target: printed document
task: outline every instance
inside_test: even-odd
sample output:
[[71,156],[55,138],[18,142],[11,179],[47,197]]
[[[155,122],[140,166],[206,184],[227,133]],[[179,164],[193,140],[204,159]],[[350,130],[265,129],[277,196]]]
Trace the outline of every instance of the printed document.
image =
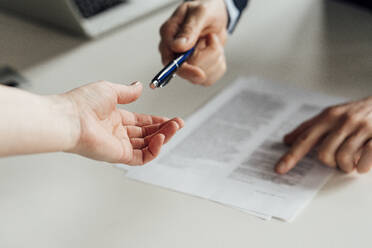
[[305,120],[319,113],[324,107],[338,103],[343,100],[331,97],[290,88],[279,84],[252,78],[242,78],[225,89],[215,98],[186,120],[185,128],[178,133],[169,144],[165,146],[161,156],[155,161],[143,167],[125,167],[128,171],[127,176],[133,179],[208,199],[212,201],[237,208],[265,219],[276,218],[290,222],[305,207],[332,174],[333,170],[320,164],[311,153],[286,175],[279,175],[274,172],[274,166],[278,159],[289,149],[282,142],[283,135],[290,131]]

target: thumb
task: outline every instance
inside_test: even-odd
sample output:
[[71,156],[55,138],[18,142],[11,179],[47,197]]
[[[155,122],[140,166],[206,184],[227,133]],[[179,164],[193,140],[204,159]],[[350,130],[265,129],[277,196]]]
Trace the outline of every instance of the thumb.
[[172,45],[172,50],[176,52],[185,52],[193,47],[197,42],[202,32],[206,25],[207,16],[204,9],[198,7],[197,9],[190,11],[185,18],[183,23],[180,28],[180,29]]
[[132,83],[130,86],[118,84],[112,84],[112,86],[116,92],[118,101],[117,99],[118,104],[128,104],[137,100],[140,96],[142,92],[143,87],[141,83],[137,81],[137,82]]

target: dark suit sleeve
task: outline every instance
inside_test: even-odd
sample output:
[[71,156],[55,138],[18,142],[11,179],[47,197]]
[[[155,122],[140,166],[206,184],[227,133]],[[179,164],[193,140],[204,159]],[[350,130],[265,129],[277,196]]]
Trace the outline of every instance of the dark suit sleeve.
[[241,12],[244,10],[248,3],[248,0],[233,0],[233,1],[235,5],[239,10]]
[[228,29],[229,33],[232,33],[234,30],[240,18],[243,11],[246,7],[248,3],[248,0],[225,0],[225,2],[228,13],[229,20],[228,21]]

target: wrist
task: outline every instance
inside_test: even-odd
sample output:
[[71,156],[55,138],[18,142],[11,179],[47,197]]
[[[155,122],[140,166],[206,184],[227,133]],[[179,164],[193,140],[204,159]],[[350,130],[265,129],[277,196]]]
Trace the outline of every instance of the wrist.
[[73,100],[65,94],[59,95],[51,95],[45,97],[52,115],[54,118],[56,129],[56,137],[60,139],[60,151],[69,151],[76,147],[78,143],[80,135],[80,121],[77,107]]
[[233,32],[238,21],[240,19],[241,11],[235,4],[233,0],[223,0],[226,12],[227,17],[227,21],[226,25],[227,29],[230,34]]
[[226,5],[225,0],[210,0],[206,2],[206,9],[208,13],[209,14],[206,15],[211,17],[210,22],[220,30],[222,29],[227,30],[229,21],[229,17],[228,10]]
[[228,27],[229,19],[229,14],[228,9],[226,5],[225,0],[201,0],[197,1],[191,0],[185,0],[185,2],[196,2],[197,5],[204,5],[205,9],[209,13],[206,15],[212,17],[212,22],[215,23],[224,24],[225,29],[226,28]]

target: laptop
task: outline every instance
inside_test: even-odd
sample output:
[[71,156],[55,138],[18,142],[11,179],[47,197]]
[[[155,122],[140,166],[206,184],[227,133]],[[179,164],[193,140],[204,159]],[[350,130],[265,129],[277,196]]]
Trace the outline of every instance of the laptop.
[[89,37],[95,37],[114,28],[132,21],[153,11],[171,4],[178,1],[174,0],[0,0],[0,9],[7,10],[11,12],[62,28],[71,32]]

